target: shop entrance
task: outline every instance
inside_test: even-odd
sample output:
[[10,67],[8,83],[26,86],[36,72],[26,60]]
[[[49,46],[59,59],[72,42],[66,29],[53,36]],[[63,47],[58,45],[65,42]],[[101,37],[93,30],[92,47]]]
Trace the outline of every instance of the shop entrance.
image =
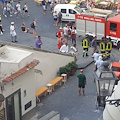
[[17,91],[6,98],[6,108],[7,116],[7,120],[21,120],[21,93],[19,89],[18,91]]

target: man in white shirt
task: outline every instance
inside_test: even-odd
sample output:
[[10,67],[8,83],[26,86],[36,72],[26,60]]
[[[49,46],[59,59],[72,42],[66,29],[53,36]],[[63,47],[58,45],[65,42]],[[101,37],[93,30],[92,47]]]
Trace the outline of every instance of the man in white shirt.
[[22,18],[22,13],[20,3],[19,1],[16,6],[17,14],[16,15],[18,19],[18,17],[19,12]]
[[60,52],[64,53],[68,53],[68,43],[65,43],[65,44],[61,46],[60,51]]
[[103,62],[102,57],[103,56],[99,56],[97,61],[95,63],[95,71],[101,67],[102,67]]
[[100,55],[101,56],[103,55],[98,52],[100,51],[96,51],[93,55],[93,56],[95,63],[98,59]]
[[15,39],[17,39],[17,35],[15,31],[16,27],[14,26],[14,22],[11,22],[10,30],[10,34],[12,39],[13,44],[15,42],[19,42]]

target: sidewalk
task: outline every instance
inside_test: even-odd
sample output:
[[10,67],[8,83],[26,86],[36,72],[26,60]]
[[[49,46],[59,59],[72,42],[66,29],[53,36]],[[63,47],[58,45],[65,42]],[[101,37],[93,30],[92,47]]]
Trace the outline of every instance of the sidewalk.
[[[48,113],[52,111],[57,111],[60,113],[61,119],[62,120],[89,120],[90,116],[91,118],[91,120],[102,120],[102,110],[100,110],[98,114],[96,111],[96,107],[95,103],[96,99],[96,87],[94,82],[92,81],[94,80],[93,75],[94,65],[93,63],[90,65],[85,69],[84,70],[84,74],[86,75],[87,79],[87,83],[85,93],[87,95],[83,96],[84,95],[79,96],[78,93],[78,80],[76,76],[79,72],[79,70],[77,70],[76,74],[70,77],[69,78],[66,84],[61,86],[61,87],[56,88],[55,90],[56,91],[51,94],[46,96],[47,97],[42,97],[42,99],[40,103],[38,103],[36,108],[30,112],[25,115],[24,114],[23,120],[38,120],[43,116]],[[88,54],[90,55],[87,57],[82,57],[82,50],[81,41],[79,40],[77,40],[78,48],[78,54],[77,52],[78,59],[77,63],[80,65],[86,65],[94,60],[91,57],[92,52],[92,48],[90,48]],[[69,44],[71,44],[70,42],[69,40]],[[80,39],[79,37],[78,39]],[[33,114],[34,112],[34,116]]]

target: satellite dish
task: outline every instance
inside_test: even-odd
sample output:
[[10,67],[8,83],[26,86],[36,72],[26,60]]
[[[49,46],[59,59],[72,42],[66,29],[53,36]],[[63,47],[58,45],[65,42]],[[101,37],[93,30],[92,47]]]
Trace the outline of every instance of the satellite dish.
[[0,102],[3,102],[4,101],[4,97],[1,93],[0,95]]

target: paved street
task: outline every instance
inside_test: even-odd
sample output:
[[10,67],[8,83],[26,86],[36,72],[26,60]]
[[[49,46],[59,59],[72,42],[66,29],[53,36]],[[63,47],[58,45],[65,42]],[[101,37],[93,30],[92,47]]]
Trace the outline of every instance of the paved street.
[[[102,113],[103,109],[101,107],[99,111],[96,111],[95,100],[96,102],[96,87],[94,82],[93,81],[93,77],[94,63],[91,64],[91,65],[86,68],[85,67],[84,73],[87,77],[87,83],[85,92],[86,96],[78,96],[78,87],[77,83],[78,83],[76,75],[79,73],[79,69],[75,75],[69,78],[66,84],[58,88],[51,94],[42,99],[41,103],[38,104],[37,107],[27,114],[25,115],[23,120],[37,120],[52,110],[60,112],[61,120],[102,120]],[[29,11],[30,17],[27,17],[27,16],[23,19],[19,16],[18,20],[14,14],[14,16],[10,18],[6,18],[2,16],[2,21],[3,27],[5,30],[4,35],[0,36],[0,40],[4,41],[11,42],[11,38],[9,33],[9,29],[11,21],[15,22],[15,26],[17,27],[16,32],[17,32],[18,42],[17,44],[20,44],[28,46],[33,46],[34,48],[35,40],[35,39],[32,34],[30,34],[22,32],[20,27],[23,21],[24,23],[25,21],[26,27],[30,27],[30,31],[33,31],[31,30],[30,25],[35,17],[37,20],[37,35],[41,35],[43,43],[42,48],[43,49],[54,51],[58,51],[57,47],[57,43],[56,32],[58,31],[58,27],[53,26],[53,17],[51,13],[50,14],[50,10],[49,6],[48,8],[45,15],[43,15],[42,11],[42,7],[38,6],[34,1],[35,0],[23,0],[21,1],[22,9],[25,2],[28,2]],[[79,65],[88,63],[88,62],[92,61],[91,55],[92,51],[92,48],[89,49],[89,57],[83,58],[82,55],[82,51],[81,42],[82,36],[81,38],[77,37],[77,42],[78,52],[77,57],[78,55],[78,60],[77,62]],[[115,47],[112,52],[111,58],[109,61],[111,62],[120,60],[120,54]],[[1,4],[0,2],[0,14],[2,15]],[[69,41],[69,46],[72,46],[71,41]]]

